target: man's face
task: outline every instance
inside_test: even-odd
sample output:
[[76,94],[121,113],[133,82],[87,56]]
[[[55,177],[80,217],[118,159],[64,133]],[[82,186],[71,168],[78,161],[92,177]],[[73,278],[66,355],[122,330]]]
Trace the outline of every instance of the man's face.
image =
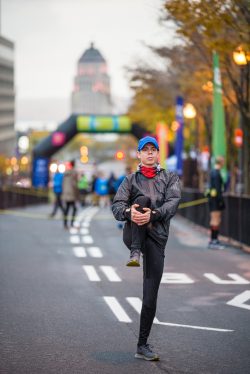
[[152,167],[158,162],[159,152],[152,143],[147,143],[143,148],[142,150],[137,152],[137,156],[140,161],[141,161],[142,165],[149,167]]

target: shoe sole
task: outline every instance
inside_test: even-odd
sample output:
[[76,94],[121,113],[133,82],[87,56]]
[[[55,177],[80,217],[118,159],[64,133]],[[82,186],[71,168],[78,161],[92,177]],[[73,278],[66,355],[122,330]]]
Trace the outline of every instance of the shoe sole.
[[142,359],[149,361],[159,361],[160,358],[158,356],[153,358],[148,358],[145,356],[141,354],[136,353],[135,356],[135,358]]
[[140,263],[134,260],[131,261],[126,264],[126,266],[131,267],[140,267]]

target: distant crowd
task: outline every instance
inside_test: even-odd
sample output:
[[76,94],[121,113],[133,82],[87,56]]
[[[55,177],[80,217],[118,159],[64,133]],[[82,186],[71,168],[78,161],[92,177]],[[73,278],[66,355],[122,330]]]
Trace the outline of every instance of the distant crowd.
[[51,183],[54,194],[54,204],[52,213],[50,214],[50,218],[54,217],[59,208],[63,213],[64,219],[64,227],[68,229],[68,214],[70,209],[72,208],[72,214],[70,218],[71,226],[73,226],[77,208],[76,204],[79,200],[81,206],[90,205],[105,207],[110,205],[120,185],[127,174],[131,173],[131,169],[126,167],[126,172],[118,177],[117,178],[113,172],[110,173],[109,177],[105,177],[103,171],[93,175],[91,180],[88,180],[87,176],[82,172],[78,174],[74,167],[75,165],[74,161],[70,161],[67,166],[66,170],[63,174],[57,169],[53,175]]

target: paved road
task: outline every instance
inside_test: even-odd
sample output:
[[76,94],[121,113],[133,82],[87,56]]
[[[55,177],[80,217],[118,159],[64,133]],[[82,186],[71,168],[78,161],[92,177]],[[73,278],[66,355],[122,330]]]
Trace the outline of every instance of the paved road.
[[79,213],[79,229],[64,231],[60,220],[45,219],[49,212],[49,206],[27,208],[9,215],[0,215],[0,261],[1,303],[0,316],[1,338],[0,373],[92,374],[143,373],[181,373],[202,374],[209,373],[242,374],[249,373],[250,359],[250,255],[232,248],[216,251],[206,250],[207,237],[181,218],[177,218],[173,221],[166,253],[166,262],[160,290],[157,314],[150,341],[161,357],[161,362],[153,363],[134,359],[139,323],[139,313],[142,291],[142,269],[125,267],[129,253],[121,241],[121,234],[108,209],[87,208]]

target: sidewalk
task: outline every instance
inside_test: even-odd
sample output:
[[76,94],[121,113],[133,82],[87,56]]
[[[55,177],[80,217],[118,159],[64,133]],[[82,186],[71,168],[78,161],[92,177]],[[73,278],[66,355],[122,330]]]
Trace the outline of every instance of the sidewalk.
[[[171,222],[171,226],[174,230],[180,242],[185,245],[189,246],[189,244],[196,247],[200,247],[206,249],[209,241],[210,235],[210,230],[202,226],[198,225],[187,219],[177,214]],[[244,251],[246,253],[250,254],[250,247],[228,237],[220,235],[220,241],[227,247],[236,249]]]

